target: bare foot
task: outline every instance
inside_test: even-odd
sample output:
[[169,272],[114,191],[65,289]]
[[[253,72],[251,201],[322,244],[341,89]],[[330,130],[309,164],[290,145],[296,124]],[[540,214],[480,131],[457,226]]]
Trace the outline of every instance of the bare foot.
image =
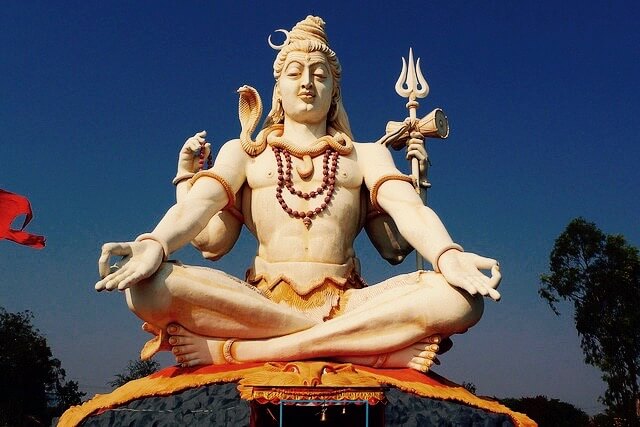
[[341,357],[340,360],[344,362],[361,364],[379,368],[404,368],[408,367],[422,372],[426,372],[435,364],[440,364],[436,354],[442,353],[440,345],[442,343],[445,347],[445,351],[450,348],[450,339],[443,339],[439,336],[435,335],[394,352],[372,357]]
[[440,364],[437,355],[440,349],[440,344],[443,340],[439,335],[434,335],[412,345],[404,349],[399,350],[393,353],[390,353],[385,365],[389,367],[408,367],[421,372],[427,372],[435,364]]
[[167,331],[169,335],[169,344],[178,364],[183,367],[190,367],[199,365],[214,364],[223,364],[227,363],[223,355],[224,339],[215,339],[199,335],[191,332],[177,324],[172,324],[167,327]]

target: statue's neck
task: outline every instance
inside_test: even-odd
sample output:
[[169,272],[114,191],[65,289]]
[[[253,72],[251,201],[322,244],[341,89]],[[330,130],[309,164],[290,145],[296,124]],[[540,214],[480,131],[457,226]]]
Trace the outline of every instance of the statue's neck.
[[300,123],[285,118],[284,127],[282,138],[298,145],[303,145],[312,144],[320,138],[327,135],[327,126],[325,121],[316,124]]

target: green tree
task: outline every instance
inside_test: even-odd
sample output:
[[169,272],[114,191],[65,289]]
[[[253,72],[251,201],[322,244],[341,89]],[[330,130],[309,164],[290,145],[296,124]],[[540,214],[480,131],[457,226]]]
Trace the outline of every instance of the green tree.
[[571,221],[562,234],[557,238],[550,256],[550,273],[541,276],[542,286],[538,294],[547,301],[555,313],[559,314],[557,303],[563,300],[573,303],[575,326],[581,338],[581,346],[585,356],[585,362],[599,368],[607,385],[607,390],[601,400],[607,407],[608,414],[624,419],[627,425],[640,425],[636,412],[636,400],[639,396],[640,336],[640,258],[638,249],[628,244],[622,235],[606,235],[593,224],[580,217]]
[[468,391],[473,394],[476,394],[477,392],[477,388],[474,383],[470,382],[463,382],[462,385],[462,387],[466,389]]
[[148,360],[130,360],[124,372],[120,374],[116,374],[114,380],[109,382],[108,384],[113,387],[119,387],[130,381],[145,377],[154,373],[160,369],[160,364],[156,361],[150,359]]
[[538,423],[539,427],[580,427],[589,425],[589,416],[583,411],[568,403],[555,399],[550,399],[545,396],[537,396],[535,397],[509,398],[501,399],[500,402],[516,412],[524,413]]
[[84,394],[78,390],[78,382],[65,380],[66,375],[60,361],[53,357],[46,340],[32,324],[33,316],[31,312],[10,313],[0,306],[0,425],[50,424],[52,417],[60,415],[69,406],[79,404]]

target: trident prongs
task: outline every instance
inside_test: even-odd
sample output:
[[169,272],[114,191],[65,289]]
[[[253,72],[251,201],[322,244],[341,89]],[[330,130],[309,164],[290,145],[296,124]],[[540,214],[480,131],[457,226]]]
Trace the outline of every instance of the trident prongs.
[[[402,59],[403,64],[401,73],[396,83],[395,87],[397,94],[404,98],[409,98],[406,106],[409,111],[409,118],[405,122],[407,131],[411,132],[419,129],[417,117],[417,111],[419,104],[416,99],[419,98],[425,98],[429,92],[429,87],[420,69],[420,58],[415,64],[411,47],[409,51],[408,67],[404,57]],[[417,158],[411,157],[411,163],[412,177],[415,190],[426,204],[426,187],[424,192],[421,185],[424,181],[428,186],[428,181],[426,181],[426,169],[428,162],[422,169]],[[423,258],[416,250],[416,263],[419,270],[423,270]]]
[[[414,101],[418,98],[425,98],[429,92],[429,87],[420,69],[420,57],[415,64],[414,62],[412,49],[410,48],[409,53],[408,68],[404,56],[402,59],[403,64],[401,73],[395,85],[396,92],[402,97],[407,98],[411,101]],[[410,108],[411,111],[416,109]]]

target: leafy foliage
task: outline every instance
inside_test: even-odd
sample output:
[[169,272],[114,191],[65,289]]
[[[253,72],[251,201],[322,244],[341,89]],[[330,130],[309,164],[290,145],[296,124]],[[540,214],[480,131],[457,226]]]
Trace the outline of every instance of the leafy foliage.
[[538,423],[539,427],[579,427],[589,425],[589,416],[583,411],[568,403],[555,399],[550,399],[545,396],[538,396],[534,397],[512,398],[500,399],[502,403],[514,411],[524,413]]
[[542,286],[539,292],[540,296],[547,301],[555,313],[559,314],[556,304],[561,300],[572,302],[575,310],[574,317],[577,331],[581,338],[581,346],[585,356],[585,362],[599,368],[608,387],[602,400],[611,415],[622,417],[631,425],[638,425],[635,407],[639,395],[640,339],[640,260],[638,249],[628,244],[622,235],[606,235],[593,224],[580,217],[571,221],[563,233],[557,238],[550,256],[550,274],[541,275]]
[[65,381],[65,372],[59,360],[53,357],[46,340],[32,324],[33,316],[31,312],[10,313],[0,306],[0,425],[22,425],[26,423],[40,423],[49,424],[52,417],[60,415],[69,406],[79,404],[84,394],[78,390],[78,384],[74,381]]
[[116,374],[114,380],[108,383],[111,387],[119,387],[130,381],[148,376],[159,370],[160,365],[157,361],[151,360],[130,360],[124,373]]
[[477,392],[477,388],[474,383],[470,382],[463,382],[462,385],[462,387],[466,389],[468,391],[473,394],[476,394]]

